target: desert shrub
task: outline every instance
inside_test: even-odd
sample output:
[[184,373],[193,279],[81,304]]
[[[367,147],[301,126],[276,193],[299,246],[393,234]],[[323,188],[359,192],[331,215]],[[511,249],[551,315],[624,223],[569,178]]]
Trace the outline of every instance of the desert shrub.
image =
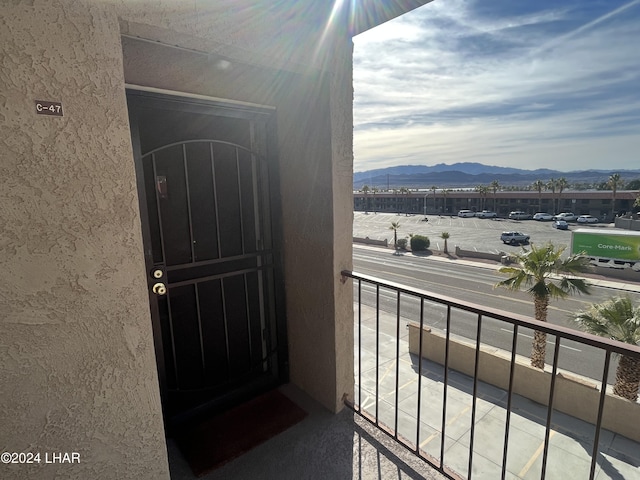
[[397,240],[397,247],[400,249],[405,250],[408,242],[406,238],[401,238]]
[[428,249],[430,245],[430,241],[428,237],[421,235],[413,235],[410,242],[412,251],[423,251]]

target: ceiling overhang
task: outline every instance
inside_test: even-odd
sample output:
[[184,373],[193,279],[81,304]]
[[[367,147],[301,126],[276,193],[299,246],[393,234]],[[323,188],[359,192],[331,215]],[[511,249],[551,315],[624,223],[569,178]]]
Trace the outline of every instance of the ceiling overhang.
[[350,3],[351,7],[350,22],[350,34],[354,36],[384,23],[397,17],[431,2],[433,0],[342,0]]

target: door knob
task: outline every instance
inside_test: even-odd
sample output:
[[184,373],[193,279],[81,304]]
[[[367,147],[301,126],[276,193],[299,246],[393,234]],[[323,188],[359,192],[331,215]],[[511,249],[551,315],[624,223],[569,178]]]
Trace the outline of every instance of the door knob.
[[154,293],[158,295],[165,295],[166,293],[166,286],[162,283],[157,283],[153,285],[152,289],[153,293]]

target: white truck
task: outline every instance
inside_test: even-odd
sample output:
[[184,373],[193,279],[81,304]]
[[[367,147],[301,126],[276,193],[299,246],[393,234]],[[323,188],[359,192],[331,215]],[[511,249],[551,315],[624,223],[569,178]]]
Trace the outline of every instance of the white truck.
[[571,254],[583,254],[590,259],[594,266],[622,269],[630,268],[640,273],[640,231],[636,231],[606,228],[604,229],[584,228],[572,231]]

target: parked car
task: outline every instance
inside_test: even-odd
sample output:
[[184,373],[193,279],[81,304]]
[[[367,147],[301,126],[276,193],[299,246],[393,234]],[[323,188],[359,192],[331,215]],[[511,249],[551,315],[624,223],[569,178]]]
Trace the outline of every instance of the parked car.
[[486,210],[482,210],[481,212],[477,212],[475,215],[476,217],[481,218],[495,218],[497,217],[497,213],[492,211]]
[[533,219],[535,220],[542,221],[550,221],[553,219],[553,215],[546,213],[542,212],[538,212],[533,215]]
[[581,215],[575,220],[579,223],[598,223],[599,219],[591,215]]
[[568,224],[566,221],[562,220],[557,220],[553,222],[552,226],[555,228],[563,230],[567,230],[568,228]]
[[476,213],[471,210],[460,210],[458,213],[458,217],[466,218],[469,217],[474,217]]
[[553,220],[563,220],[568,222],[571,221],[575,221],[578,217],[577,215],[571,212],[565,212],[557,214],[553,218]]
[[529,239],[530,239],[529,235],[524,234],[520,232],[511,231],[509,232],[502,232],[500,239],[506,244],[514,245],[521,244],[525,244],[529,243]]
[[520,220],[530,219],[532,218],[531,214],[521,211],[513,211],[509,213],[509,219]]

